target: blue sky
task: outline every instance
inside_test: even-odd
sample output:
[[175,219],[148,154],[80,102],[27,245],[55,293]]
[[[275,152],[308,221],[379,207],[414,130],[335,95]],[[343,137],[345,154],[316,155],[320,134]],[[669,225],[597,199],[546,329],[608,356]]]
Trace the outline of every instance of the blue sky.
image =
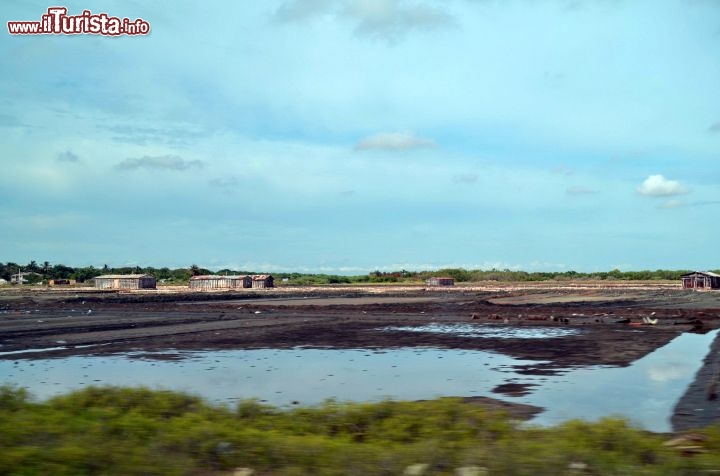
[[[717,268],[720,201],[720,2],[713,0],[504,0],[281,0],[257,2],[65,2],[70,15],[89,11],[150,22],[149,36],[14,36],[4,32],[0,47],[0,261],[109,265],[199,266],[267,271],[311,271],[355,274],[375,270],[440,268],[450,266],[536,270],[685,269]],[[5,1],[0,9],[2,21],[38,20],[51,4],[34,1]]]

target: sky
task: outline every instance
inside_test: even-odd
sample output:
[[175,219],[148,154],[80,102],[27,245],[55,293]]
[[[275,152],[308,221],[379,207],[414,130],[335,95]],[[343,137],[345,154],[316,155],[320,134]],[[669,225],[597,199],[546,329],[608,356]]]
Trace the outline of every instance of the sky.
[[287,0],[207,2],[67,1],[70,16],[89,11],[147,21],[151,29],[148,35],[10,35],[7,21],[39,20],[53,4],[22,0],[5,0],[0,8],[3,30],[0,45],[0,261],[61,263],[74,266],[149,266],[225,268],[271,272],[292,271],[346,274],[453,267],[539,271],[591,271],[655,269],[715,269],[720,267],[720,0]]

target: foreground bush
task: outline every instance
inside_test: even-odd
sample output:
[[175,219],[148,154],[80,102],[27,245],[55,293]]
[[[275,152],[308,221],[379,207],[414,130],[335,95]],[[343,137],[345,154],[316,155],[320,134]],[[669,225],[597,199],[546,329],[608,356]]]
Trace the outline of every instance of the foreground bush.
[[550,429],[526,427],[505,416],[453,398],[419,402],[386,402],[367,404],[348,404],[329,401],[319,407],[280,409],[247,400],[234,408],[210,405],[198,398],[174,392],[110,387],[90,388],[41,402],[34,402],[24,390],[0,387],[0,475],[230,475],[236,467],[251,467],[259,475],[399,475],[412,463],[428,464],[427,474],[452,475],[457,467],[471,465],[486,467],[489,474],[546,475],[571,474],[656,474],[693,475],[720,468],[720,427],[713,427],[697,433],[691,446],[665,445],[669,437],[641,431],[616,418],[593,423],[575,421]]

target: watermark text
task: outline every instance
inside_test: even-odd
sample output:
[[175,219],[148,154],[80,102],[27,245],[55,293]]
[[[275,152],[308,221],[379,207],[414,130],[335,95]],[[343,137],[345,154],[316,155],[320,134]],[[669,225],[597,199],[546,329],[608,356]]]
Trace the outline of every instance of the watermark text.
[[150,23],[140,18],[133,20],[111,16],[105,13],[94,14],[89,10],[84,10],[80,15],[68,15],[67,7],[48,7],[47,13],[42,15],[40,21],[7,21],[8,32],[13,35],[25,35],[62,34],[67,35],[88,34],[112,36],[129,35],[147,35],[150,31]]

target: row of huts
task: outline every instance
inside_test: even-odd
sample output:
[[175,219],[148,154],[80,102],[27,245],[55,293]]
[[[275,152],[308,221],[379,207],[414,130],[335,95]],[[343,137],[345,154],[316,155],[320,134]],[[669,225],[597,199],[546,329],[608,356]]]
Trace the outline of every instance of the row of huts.
[[[228,276],[205,275],[207,276],[194,276],[190,278],[188,285],[190,289],[206,290],[221,289],[252,288],[270,288],[274,287],[274,280],[273,275],[262,275]],[[94,278],[94,282],[95,288],[102,289],[155,289],[157,284],[154,276],[147,274],[129,274],[125,275],[102,275]]]
[[[264,274],[262,275],[240,275],[226,276],[210,275],[194,276],[190,278],[188,285],[190,289],[204,290],[254,288],[274,288],[274,279],[272,275]],[[99,289],[156,289],[156,278],[148,274],[128,274],[126,275],[102,275],[94,278],[95,287]],[[681,275],[683,289],[709,290],[714,289],[720,289],[720,274],[707,271],[697,271]],[[425,282],[429,286],[454,286],[454,279],[450,277],[432,277]],[[74,284],[74,280],[51,280],[51,285]],[[22,279],[19,274],[18,281]]]

